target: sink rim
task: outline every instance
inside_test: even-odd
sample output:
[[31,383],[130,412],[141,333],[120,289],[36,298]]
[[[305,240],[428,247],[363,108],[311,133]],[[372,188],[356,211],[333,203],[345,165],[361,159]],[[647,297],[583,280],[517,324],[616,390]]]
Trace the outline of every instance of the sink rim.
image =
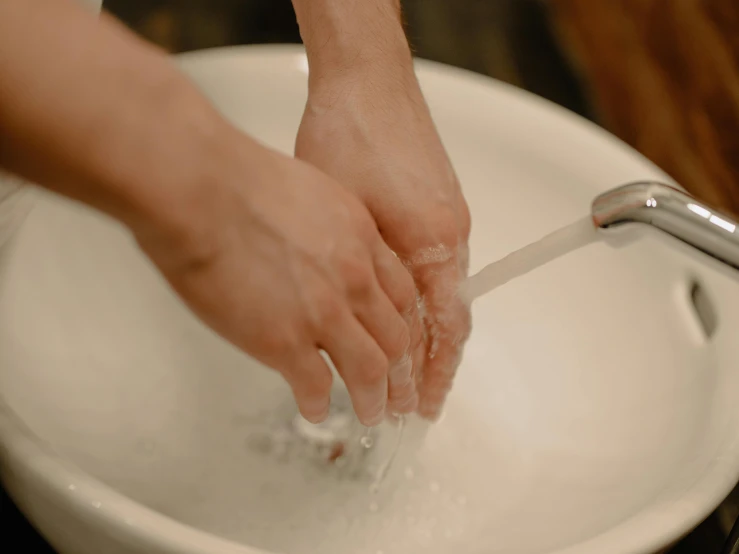
[[[0,439],[5,467],[10,467],[14,475],[20,476],[17,489],[11,480],[5,485],[21,506],[24,483],[30,483],[50,494],[59,505],[102,528],[116,528],[118,534],[136,534],[148,544],[157,545],[186,554],[200,554],[207,552],[226,554],[268,554],[266,551],[227,540],[176,520],[136,502],[86,473],[68,460],[54,453],[41,438],[28,429],[0,397]],[[588,554],[595,549],[603,554],[612,553],[648,554],[677,540],[695,526],[719,504],[739,480],[739,436],[719,455],[711,461],[711,469],[695,482],[677,502],[662,506],[652,506],[633,515],[604,532],[584,541],[549,554]],[[589,140],[625,147],[619,140],[581,118],[538,97],[486,77],[433,62],[419,61],[418,66],[422,72],[459,85],[472,85],[477,89],[483,87],[518,103],[525,102],[540,116],[556,120],[574,133],[587,136]],[[258,60],[260,64],[299,60],[305,54],[300,46],[246,46],[219,48],[182,55],[181,59],[210,59],[224,54],[237,55],[240,60]],[[628,148],[632,165],[641,165],[647,176],[659,171]]]

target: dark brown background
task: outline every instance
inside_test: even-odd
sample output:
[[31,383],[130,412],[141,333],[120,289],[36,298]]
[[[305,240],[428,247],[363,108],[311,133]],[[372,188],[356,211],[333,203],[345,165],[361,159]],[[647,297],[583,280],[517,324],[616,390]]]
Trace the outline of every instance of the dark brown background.
[[[409,37],[419,56],[470,69],[528,89],[599,122],[646,155],[697,196],[729,211],[739,214],[739,0],[403,0]],[[222,45],[267,42],[300,42],[289,0],[107,0],[105,5],[147,37],[173,52]]]
[[[739,214],[739,0],[403,0],[410,39],[419,56],[480,72],[535,92],[601,124],[652,159],[692,193],[724,209]],[[172,52],[234,44],[300,42],[290,0],[105,0],[105,7],[142,35]],[[739,491],[674,550],[679,554],[718,554],[729,527],[739,513]],[[5,496],[0,493],[0,529],[6,540],[11,532],[26,541],[3,552],[30,551],[39,541]]]

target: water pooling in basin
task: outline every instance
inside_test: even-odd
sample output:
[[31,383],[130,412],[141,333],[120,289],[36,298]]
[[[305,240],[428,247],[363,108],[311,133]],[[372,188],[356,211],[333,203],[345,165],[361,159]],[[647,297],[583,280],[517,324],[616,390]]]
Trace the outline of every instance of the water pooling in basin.
[[[305,456],[305,451],[295,450],[292,456],[283,451],[262,455],[251,448],[231,449],[228,456],[217,455],[218,467],[202,475],[188,501],[176,504],[170,500],[167,512],[181,520],[248,545],[283,554],[395,554],[422,551],[441,554],[464,542],[467,534],[477,535],[489,526],[483,506],[495,488],[496,477],[481,489],[478,476],[489,471],[515,479],[515,454],[509,440],[499,437],[490,445],[490,427],[459,406],[449,411],[443,422],[431,429],[416,417],[407,418],[402,442],[398,441],[398,423],[386,422],[373,435],[373,444],[360,466],[368,471],[356,474]],[[458,433],[459,428],[469,429],[463,436]],[[459,452],[463,460],[449,454]],[[461,468],[464,474],[462,480],[457,474]],[[282,441],[291,441],[282,434]],[[491,467],[491,458],[498,461]]]
[[[378,439],[379,430],[363,426],[356,417],[347,391],[339,379],[335,379],[335,385],[331,397],[330,413],[327,419],[319,424],[311,424],[300,415],[291,399],[276,407],[265,411],[248,431],[247,446],[270,461],[295,461],[313,466],[328,473],[333,473],[337,479],[346,479],[369,482],[369,491],[377,493],[396,456],[403,438],[405,423],[405,416],[393,414],[382,428],[383,440]],[[395,436],[390,441],[388,433]]]

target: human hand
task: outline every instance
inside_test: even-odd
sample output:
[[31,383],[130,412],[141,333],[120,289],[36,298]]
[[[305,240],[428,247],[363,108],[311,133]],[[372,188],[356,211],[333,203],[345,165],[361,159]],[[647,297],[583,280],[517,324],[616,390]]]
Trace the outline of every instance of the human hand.
[[308,101],[296,142],[296,155],[321,169],[355,192],[373,215],[386,242],[400,258],[413,275],[420,299],[419,304],[425,335],[414,349],[414,366],[420,394],[419,414],[430,419],[438,417],[453,380],[470,327],[469,307],[458,296],[459,285],[467,275],[470,216],[456,176],[435,128],[408,55],[396,64],[381,63],[381,68],[366,63],[356,69],[323,72],[319,63],[313,63]]
[[279,371],[291,386],[303,417],[315,423],[327,417],[332,377],[319,349],[326,350],[345,382],[360,420],[367,425],[376,425],[382,420],[389,397],[392,411],[407,412],[415,409],[417,398],[411,374],[409,326],[413,320],[415,297],[412,278],[382,239],[371,216],[354,195],[310,165],[272,152],[239,135],[230,137],[231,144],[241,146],[232,159],[220,160],[224,176],[205,191],[187,234],[174,237],[159,232],[139,234],[138,241],[180,295],[201,318],[224,337],[270,367]]
[[[168,54],[147,44],[109,16],[95,17],[72,0],[0,1],[0,167],[110,215],[129,227],[141,246],[191,308],[227,340],[283,374],[292,387],[302,414],[311,421],[321,421],[328,409],[331,374],[319,352],[325,349],[344,379],[360,419],[369,426],[380,422],[387,403],[392,411],[405,412],[415,409],[417,398],[411,372],[409,346],[417,315],[412,277],[384,243],[370,214],[357,198],[332,179],[307,164],[268,150],[230,126],[189,80],[179,73]],[[36,36],[45,36],[44,48],[39,48]]]

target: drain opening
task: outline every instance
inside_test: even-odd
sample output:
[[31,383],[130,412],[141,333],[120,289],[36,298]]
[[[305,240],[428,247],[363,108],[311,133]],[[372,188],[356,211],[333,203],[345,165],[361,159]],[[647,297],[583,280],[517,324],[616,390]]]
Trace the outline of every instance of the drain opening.
[[718,317],[713,303],[702,285],[697,280],[693,280],[690,286],[690,298],[693,310],[704,334],[707,339],[711,339],[715,333],[718,325]]

